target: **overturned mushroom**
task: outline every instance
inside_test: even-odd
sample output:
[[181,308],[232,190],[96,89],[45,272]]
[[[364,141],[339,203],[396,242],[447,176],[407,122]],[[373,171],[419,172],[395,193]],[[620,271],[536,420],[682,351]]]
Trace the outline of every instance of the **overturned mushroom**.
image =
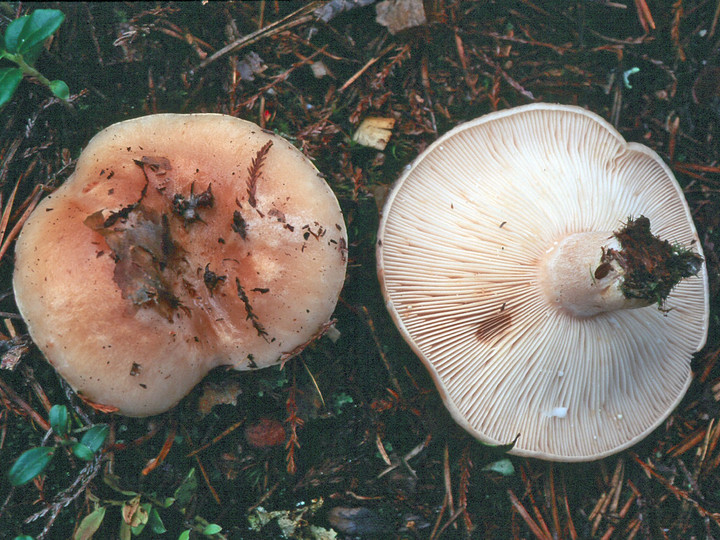
[[116,408],[130,417],[161,413],[177,403],[212,368],[226,364],[241,370],[267,367],[289,358],[326,329],[344,280],[346,261],[346,232],[337,200],[312,163],[286,141],[246,121],[220,114],[159,114],[118,123],[96,135],[81,155],[72,178],[39,205],[25,225],[17,243],[14,287],[16,299],[32,338],[58,372],[87,400]]
[[378,237],[378,270],[388,308],[403,336],[428,367],[446,405],[456,421],[477,438],[491,444],[515,443],[514,454],[564,461],[585,461],[606,456],[636,443],[661,423],[681,400],[691,380],[690,358],[705,342],[708,325],[707,276],[695,227],[681,190],[671,172],[655,152],[640,144],[628,143],[603,119],[578,107],[534,104],[484,116],[454,129],[430,146],[399,179],[386,203]]

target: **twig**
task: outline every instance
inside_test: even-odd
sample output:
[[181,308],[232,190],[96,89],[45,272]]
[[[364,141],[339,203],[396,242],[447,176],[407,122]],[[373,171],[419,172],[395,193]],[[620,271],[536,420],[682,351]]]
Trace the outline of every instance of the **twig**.
[[510,498],[511,503],[516,511],[518,513],[528,526],[537,539],[542,540],[550,540],[553,538],[546,534],[541,528],[532,518],[528,512],[511,489],[508,489],[507,492]]
[[[401,456],[400,460],[391,460],[381,440],[379,433],[376,433],[376,445],[380,454],[388,467],[378,474],[376,478],[380,478],[398,467],[402,463],[413,478],[417,480],[417,472],[409,465],[409,460],[416,456],[427,447],[432,439],[432,434],[428,435],[423,442],[417,445],[405,455]],[[449,482],[449,468],[447,468],[447,478]],[[450,499],[453,498],[450,490]]]
[[526,98],[534,102],[536,99],[532,93],[524,88],[521,84],[511,77],[495,62],[483,52],[479,50],[479,55],[483,62],[494,69],[496,72],[500,73],[503,78],[508,84]]
[[535,500],[533,493],[533,489],[526,471],[524,467],[521,470],[521,475],[526,488],[526,495],[529,500],[538,523],[546,537],[551,538],[552,535]]
[[448,520],[437,533],[437,535],[432,538],[437,538],[451,525],[455,525],[456,520],[461,516],[465,508],[460,508],[452,514]]
[[676,115],[672,121],[668,122],[669,126],[669,133],[670,137],[668,143],[668,156],[670,163],[674,163],[675,159],[675,152],[677,136],[680,124],[680,117]]
[[195,456],[196,461],[205,482],[208,488],[216,502],[220,506],[222,506],[222,502],[217,492],[214,488],[207,473],[205,468],[199,458],[199,456]]
[[470,474],[473,464],[470,455],[470,445],[468,444],[463,448],[459,463],[460,469],[460,478],[459,485],[458,502],[463,511],[463,518],[467,534],[471,534],[475,527],[474,526],[467,511],[467,500],[470,487]]
[[556,534],[561,530],[559,515],[557,504],[555,487],[554,476],[554,464],[551,462],[549,466],[548,480],[550,497],[551,509],[551,514]]
[[713,18],[710,30],[708,34],[708,38],[712,38],[714,36],[716,28],[717,28],[718,19],[720,18],[720,0],[718,0],[715,12]]
[[27,220],[39,201],[42,194],[42,186],[38,186],[38,188],[31,197],[31,200],[27,207],[20,218],[13,227],[7,236],[0,247],[0,262],[9,248],[9,247],[19,233],[26,220]]
[[186,454],[185,458],[193,457],[197,454],[203,451],[213,445],[217,443],[231,433],[241,426],[245,423],[245,419],[237,422],[226,429],[221,433],[215,437],[209,442],[201,446]]
[[[682,0],[678,0],[672,4],[672,9],[673,17],[670,30],[670,37],[676,49],[676,54],[679,61],[686,61],[686,56],[682,47],[680,33],[680,25],[684,18],[684,12]],[[636,2],[645,1],[643,0],[636,0]]]
[[340,87],[339,92],[343,92],[345,90],[357,80],[363,73],[384,56],[394,48],[398,45],[392,43],[387,46],[375,57],[371,59],[363,66],[353,75]]
[[[16,194],[21,180],[22,180],[23,176],[21,175],[15,185],[3,209],[2,216],[0,219],[0,244],[4,237],[10,217]],[[0,193],[0,202],[1,204],[2,198]]]
[[307,374],[308,374],[320,400],[323,408],[326,408],[326,403],[324,399],[323,395],[317,382],[315,377],[307,365],[307,364],[301,355],[300,360]]
[[436,118],[433,109],[433,101],[431,92],[428,62],[427,54],[423,54],[421,68],[421,78],[423,87],[424,95],[428,105],[427,109],[429,112],[432,128],[435,135],[438,135]]
[[440,526],[441,521],[447,507],[448,499],[447,492],[443,498],[443,503],[439,512],[438,513],[436,520],[428,540],[434,540],[438,537],[438,533]]
[[256,100],[269,90],[273,88],[280,83],[288,79],[291,74],[297,69],[305,65],[311,64],[315,57],[325,52],[326,45],[319,50],[314,52],[309,56],[299,61],[294,63],[286,70],[273,78],[271,82],[259,89],[255,94],[238,105],[234,107],[235,112],[241,107],[252,108]]
[[0,156],[2,160],[2,164],[0,164],[0,187],[4,184],[6,174],[9,169],[9,165],[23,140],[22,135],[13,141],[10,146],[2,156]]
[[564,470],[562,476],[563,500],[563,504],[568,520],[567,524],[570,535],[571,540],[577,540],[578,536],[577,531],[574,525],[572,518],[572,514],[570,509],[570,505],[568,499],[565,479]]
[[[398,465],[394,464],[387,453],[381,438],[380,433],[376,433],[376,446],[381,457],[390,468],[386,471],[388,472],[395,469]],[[378,479],[382,476],[387,473],[384,471],[378,475]]]
[[53,502],[42,510],[32,515],[25,520],[25,523],[30,523],[50,513],[50,517],[44,527],[41,533],[37,536],[37,540],[41,540],[45,538],[62,509],[66,507],[82,494],[99,471],[102,458],[102,454],[97,454],[92,461],[87,464],[80,472],[78,476],[70,486],[56,495]]
[[295,459],[295,452],[296,448],[300,448],[299,438],[297,432],[298,428],[303,427],[304,421],[299,417],[296,398],[297,386],[296,387],[295,364],[292,364],[293,372],[292,383],[290,387],[288,397],[286,403],[286,408],[288,415],[285,421],[289,425],[290,433],[285,446],[287,452],[286,457],[286,469],[289,474],[294,474],[298,471]]
[[[336,319],[331,319],[325,323],[305,342],[291,350],[281,354],[280,361],[281,368],[283,368],[288,361],[298,355],[310,345],[330,331],[337,321]],[[317,384],[314,379],[313,375],[307,370],[316,387],[320,398],[325,407],[325,402]]]
[[270,497],[279,486],[280,482],[276,482],[273,486],[266,490],[260,498],[251,506],[245,511],[246,515],[252,512],[270,498]]
[[452,486],[449,462],[449,452],[447,443],[445,443],[443,451],[443,473],[444,483],[448,505],[450,513],[453,514],[455,513],[453,497],[452,492]]
[[709,439],[708,446],[704,453],[703,460],[706,470],[713,471],[718,467],[718,461],[720,461],[720,455],[717,455],[708,462],[706,460],[707,456],[713,454],[720,439],[720,423],[715,423],[711,429],[709,426],[708,430],[713,432]]
[[24,411],[45,431],[51,430],[50,424],[38,413],[23,399],[10,387],[0,377],[0,391],[4,392],[18,407]]
[[682,442],[668,450],[667,455],[674,458],[679,456],[691,449],[695,447],[705,438],[707,431],[704,427],[695,431]]
[[257,183],[260,177],[263,164],[268,153],[273,144],[273,140],[268,140],[252,159],[250,167],[248,167],[248,176],[247,185],[248,203],[251,207],[255,208],[257,204],[256,197]]
[[470,89],[473,96],[477,96],[479,92],[476,85],[476,80],[473,80],[468,69],[468,63],[462,39],[456,28],[454,33],[456,49],[459,57],[464,76],[465,83]]
[[[626,502],[623,506],[618,515],[619,518],[621,519],[625,518],[629,510],[637,499],[637,495],[633,492],[628,498]],[[603,536],[602,535],[602,540],[610,540],[616,529],[616,525],[610,525]]]
[[635,4],[639,21],[645,33],[655,29],[655,24],[652,15],[648,6],[646,0],[635,0]]
[[613,484],[612,486],[614,491],[610,506],[610,511],[613,513],[617,512],[618,505],[624,479],[625,465],[624,459],[619,458],[616,465],[616,469],[613,478]]
[[177,422],[174,418],[171,423],[169,432],[163,445],[157,457],[155,458],[151,458],[146,466],[142,471],[142,475],[146,476],[164,461],[173,445],[177,430]]
[[361,309],[369,328],[378,352],[385,367],[392,383],[398,395],[402,399],[404,399],[403,392],[398,380],[396,377],[382,346],[382,344],[377,334],[373,320],[366,306],[362,306]]
[[49,413],[52,406],[48,397],[40,384],[34,376],[33,370],[23,363],[20,367],[20,371],[38,399],[47,413]]
[[16,487],[12,486],[11,487],[8,491],[7,498],[6,496],[5,500],[0,508],[0,518],[4,514],[5,510],[9,504],[15,492],[15,488]]
[[[222,505],[222,503],[217,492],[212,485],[205,469],[198,455],[193,455],[200,470],[207,487],[218,505]],[[193,444],[189,432],[183,424],[182,428],[188,443],[191,447]]]
[[545,43],[534,40],[521,38],[497,33],[498,32],[483,32],[483,35],[499,40],[513,42],[532,46],[549,48],[560,55],[573,50],[571,46],[559,46],[549,43]]
[[[106,448],[106,453],[126,451],[128,449],[140,446],[155,436],[159,431],[161,426],[154,422],[150,426],[150,428],[146,434],[139,437],[134,440],[127,443],[120,443],[114,442]],[[88,422],[86,423],[90,424],[93,422]]]
[[638,455],[633,453],[633,458],[649,476],[657,480],[679,500],[683,500],[689,503],[693,506],[701,517],[710,519],[720,528],[720,513],[711,512],[702,507],[699,502],[692,497],[688,492],[671,484],[670,481],[658,473],[652,465],[643,461]]
[[314,16],[307,14],[313,11],[323,3],[315,1],[306,5],[283,18],[267,26],[240,38],[222,48],[202,61],[197,67],[190,71],[191,75],[226,55],[239,50],[264,38],[313,20]]
[[621,488],[622,479],[624,476],[624,461],[620,459],[616,462],[616,467],[609,485],[609,489],[603,493],[588,519],[593,522],[590,534],[594,535],[598,530],[602,519],[610,506],[610,509],[617,508],[618,500]]

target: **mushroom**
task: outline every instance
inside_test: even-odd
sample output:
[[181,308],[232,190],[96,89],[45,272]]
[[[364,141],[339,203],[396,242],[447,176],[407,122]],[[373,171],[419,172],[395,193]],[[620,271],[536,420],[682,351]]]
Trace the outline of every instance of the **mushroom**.
[[47,359],[85,400],[117,409],[126,416],[146,416],[160,413],[174,406],[212,368],[227,365],[242,371],[266,367],[288,360],[327,328],[345,277],[347,240],[342,215],[336,198],[313,164],[287,141],[247,121],[220,114],[158,114],[117,123],[95,135],[79,158],[73,175],[38,206],[26,223],[17,242],[13,283],[17,304],[33,339]]
[[708,288],[700,243],[686,202],[672,173],[655,152],[640,144],[626,142],[607,121],[579,107],[550,104],[534,104],[485,115],[451,130],[420,155],[397,181],[387,199],[378,234],[377,255],[379,277],[389,312],[404,338],[427,367],[452,417],[478,440],[495,445],[515,442],[512,454],[557,461],[589,461],[615,453],[638,442],[660,424],[681,400],[691,380],[690,356],[704,345],[708,327]]

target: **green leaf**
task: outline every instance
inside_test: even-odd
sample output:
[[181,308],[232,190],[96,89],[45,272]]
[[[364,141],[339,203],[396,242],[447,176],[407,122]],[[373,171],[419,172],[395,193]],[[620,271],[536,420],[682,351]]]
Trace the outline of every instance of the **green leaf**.
[[89,448],[85,445],[79,442],[77,442],[72,446],[72,450],[75,455],[80,459],[87,461],[91,461],[94,456],[94,452]]
[[27,483],[43,472],[50,462],[53,456],[55,449],[54,447],[39,447],[25,451],[15,462],[8,472],[8,476],[12,485],[19,486]]
[[84,445],[93,452],[98,451],[104,443],[109,433],[109,427],[105,424],[99,424],[93,426],[85,432],[80,441],[80,443]]
[[68,85],[64,81],[60,80],[55,80],[50,82],[49,88],[55,96],[63,100],[67,100],[70,95],[70,91]]
[[63,405],[54,405],[49,412],[49,421],[55,433],[63,437],[69,432],[69,419],[67,407]]
[[4,48],[11,53],[18,53],[18,48],[19,38],[26,24],[29,20],[29,15],[25,15],[11,22],[6,29],[4,37]]
[[151,503],[147,502],[139,505],[133,517],[131,525],[131,529],[134,536],[140,535],[147,524],[149,520],[150,514],[152,507]]
[[190,536],[190,530],[185,530],[187,531],[182,532],[178,538],[178,540],[189,540]]
[[93,426],[84,433],[80,441],[74,445],[73,444],[72,450],[75,455],[82,460],[89,461],[93,459],[94,455],[102,446],[106,439],[109,432],[109,427],[105,424],[99,424]]
[[7,103],[12,97],[20,83],[23,77],[22,70],[18,68],[2,68],[0,71],[0,107]]
[[152,508],[149,515],[148,524],[147,524],[152,532],[156,534],[163,534],[167,531],[158,512],[156,508]]
[[183,511],[194,495],[198,486],[198,482],[195,474],[195,470],[193,467],[186,476],[182,483],[175,491],[173,495],[176,501],[177,508]]
[[110,487],[114,490],[124,495],[133,497],[139,494],[133,491],[127,490],[123,490],[120,485],[120,478],[116,475],[108,473],[103,475],[103,481]]
[[168,508],[175,502],[175,498],[173,497],[166,497],[162,500],[155,501],[157,505],[164,509]]
[[77,529],[73,537],[73,540],[90,540],[95,532],[98,530],[102,523],[106,512],[106,508],[101,506],[97,508],[83,519]]
[[21,54],[25,54],[38,47],[57,30],[64,20],[65,16],[61,11],[52,9],[36,9],[25,22],[19,34],[16,39],[16,51],[14,51],[7,47],[10,52],[19,52]]
[[132,536],[132,532],[131,528],[129,524],[123,520],[121,520],[119,531],[119,540],[131,540]]
[[43,45],[41,44],[21,54],[16,55],[23,60],[27,65],[33,67],[43,50]]
[[22,535],[18,536],[17,536],[12,540],[34,540],[32,536],[26,535]]
[[491,463],[482,468],[483,471],[489,471],[498,473],[504,476],[511,476],[516,472],[512,463],[509,459],[505,458]]
[[211,523],[204,527],[204,528],[202,532],[203,535],[209,536],[215,534],[216,534],[222,531],[222,527],[219,525],[212,523]]

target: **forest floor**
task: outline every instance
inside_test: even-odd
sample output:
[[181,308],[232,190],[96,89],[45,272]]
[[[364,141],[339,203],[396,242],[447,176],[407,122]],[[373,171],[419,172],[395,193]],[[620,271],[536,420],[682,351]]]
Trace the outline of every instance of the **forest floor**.
[[[0,527],[3,537],[84,538],[97,528],[97,538],[284,538],[720,538],[720,473],[718,286],[720,226],[720,2],[713,0],[654,1],[425,0],[425,22],[393,33],[375,20],[378,4],[347,0],[348,11],[332,10],[341,3],[264,0],[259,2],[61,3],[42,6],[62,10],[67,17],[38,60],[38,69],[50,79],[64,79],[72,93],[66,104],[29,77],[0,113],[0,190],[7,220],[2,223],[0,273],[4,350],[0,387]],[[705,250],[710,281],[712,315],[708,343],[692,360],[693,382],[683,402],[655,432],[633,448],[596,462],[564,464],[515,457],[478,442],[453,422],[425,368],[402,339],[386,311],[375,268],[376,235],[382,198],[406,165],[449,128],[492,111],[539,101],[581,105],[609,120],[626,139],[650,146],[669,164],[683,188]],[[82,149],[96,132],[118,121],[156,112],[219,112],[250,120],[283,136],[313,160],[341,202],[349,233],[348,275],[335,315],[338,340],[323,337],[283,367],[247,372],[216,370],[172,411],[152,418],[129,418],[97,411],[75,398],[29,341],[12,295],[13,243],[27,207],[68,178]],[[59,451],[43,474],[26,485],[11,487],[5,471],[25,450],[47,444],[51,405],[66,405],[76,426],[107,423],[110,433],[103,450],[88,462]],[[352,142],[353,135],[367,116],[396,119],[388,145],[381,151]],[[0,6],[0,29],[40,5],[10,2]]]

